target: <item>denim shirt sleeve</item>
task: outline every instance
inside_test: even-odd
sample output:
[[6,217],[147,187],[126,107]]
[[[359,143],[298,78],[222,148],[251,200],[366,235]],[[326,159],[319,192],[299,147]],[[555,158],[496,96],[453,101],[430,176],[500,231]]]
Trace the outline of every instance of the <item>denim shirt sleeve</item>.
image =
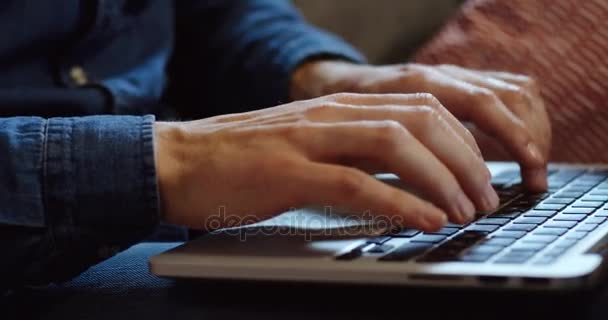
[[159,200],[154,161],[153,116],[91,116],[87,117],[55,118],[22,117],[0,118],[0,210],[0,286],[18,286],[62,281],[77,275],[99,261],[106,259],[151,234],[159,223]]
[[[367,61],[360,52],[335,35],[309,24],[288,0],[185,0],[176,2],[176,37],[175,52],[170,70],[172,79],[169,91],[186,114],[192,117],[206,116],[231,112],[249,111],[255,108],[270,107],[290,101],[289,88],[292,72],[306,60],[324,57],[349,61],[362,64]],[[203,111],[199,106],[206,106]]]

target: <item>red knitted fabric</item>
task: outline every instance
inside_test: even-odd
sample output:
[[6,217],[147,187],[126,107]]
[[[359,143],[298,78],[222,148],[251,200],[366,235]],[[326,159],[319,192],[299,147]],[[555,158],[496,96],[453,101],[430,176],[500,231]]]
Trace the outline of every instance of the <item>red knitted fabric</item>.
[[500,70],[528,74],[538,80],[552,121],[554,136],[551,160],[565,162],[608,162],[608,0],[469,0],[458,15],[453,18],[435,38],[417,53],[414,60],[421,63],[434,64],[455,64],[472,68]]

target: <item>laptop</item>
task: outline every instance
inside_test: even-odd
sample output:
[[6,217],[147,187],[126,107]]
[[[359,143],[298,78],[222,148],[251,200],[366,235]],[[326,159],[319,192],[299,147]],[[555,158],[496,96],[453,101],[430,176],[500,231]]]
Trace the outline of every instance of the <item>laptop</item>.
[[[522,189],[518,167],[515,163],[489,162],[494,184],[502,203],[496,211],[481,215],[474,221],[466,225],[449,224],[436,233],[425,233],[412,229],[395,229],[347,212],[334,212],[329,208],[302,208],[285,212],[275,218],[242,227],[222,229],[205,235],[150,258],[149,267],[151,272],[160,277],[186,279],[265,281],[370,285],[448,287],[542,290],[570,290],[594,287],[603,278],[608,250],[608,166],[588,166],[552,164],[548,173],[549,189],[545,194],[531,194]],[[399,179],[392,174],[380,174],[377,178],[392,185],[401,186]]]

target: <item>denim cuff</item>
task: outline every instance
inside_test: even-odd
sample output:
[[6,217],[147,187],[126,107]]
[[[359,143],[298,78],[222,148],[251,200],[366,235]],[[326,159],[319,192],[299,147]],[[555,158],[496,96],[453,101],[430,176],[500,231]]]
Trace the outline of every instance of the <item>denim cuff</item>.
[[121,251],[153,233],[159,222],[159,198],[155,167],[153,132],[154,116],[98,116],[48,119],[46,127],[46,141],[43,160],[44,197],[47,215],[47,224],[52,234],[58,254],[70,256],[76,254],[84,258],[78,265],[85,267]]

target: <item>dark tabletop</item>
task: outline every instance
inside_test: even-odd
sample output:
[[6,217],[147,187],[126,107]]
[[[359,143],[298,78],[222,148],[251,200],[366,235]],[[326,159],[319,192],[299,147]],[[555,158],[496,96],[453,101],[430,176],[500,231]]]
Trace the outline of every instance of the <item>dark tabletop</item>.
[[543,317],[541,319],[608,319],[608,288],[600,288],[583,292],[552,294],[547,293],[499,292],[473,290],[405,288],[264,283],[177,281],[157,278],[148,272],[148,257],[177,245],[164,243],[144,243],[136,246],[92,268],[67,284],[45,288],[31,289],[2,298],[2,308],[8,312],[10,319],[130,319],[134,320],[175,319],[287,319],[406,319],[410,317],[441,318],[457,316],[457,319],[520,319]]

